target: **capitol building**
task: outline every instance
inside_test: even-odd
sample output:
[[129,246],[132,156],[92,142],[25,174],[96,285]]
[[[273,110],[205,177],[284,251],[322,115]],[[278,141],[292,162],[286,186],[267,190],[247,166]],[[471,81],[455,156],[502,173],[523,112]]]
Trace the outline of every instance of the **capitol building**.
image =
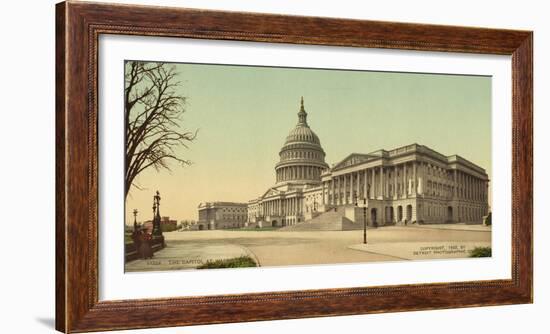
[[466,222],[481,223],[483,216],[488,215],[488,175],[483,168],[457,155],[446,156],[423,145],[413,144],[389,150],[380,150],[369,153],[352,153],[341,161],[329,167],[325,160],[325,154],[319,138],[309,126],[302,97],[296,126],[290,131],[279,153],[280,160],[275,165],[276,183],[256,198],[246,203],[246,226],[257,227],[284,227],[288,229],[314,227],[318,229],[339,230],[362,228],[365,217],[369,226]]

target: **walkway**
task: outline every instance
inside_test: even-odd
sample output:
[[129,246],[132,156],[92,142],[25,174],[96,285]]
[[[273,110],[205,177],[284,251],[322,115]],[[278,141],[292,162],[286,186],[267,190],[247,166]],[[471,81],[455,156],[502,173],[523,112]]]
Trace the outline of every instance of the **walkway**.
[[[423,227],[407,227],[391,226],[372,229],[367,231],[369,246],[376,247],[364,249],[353,246],[362,244],[363,231],[304,231],[288,232],[255,230],[251,231],[230,231],[218,230],[175,232],[165,233],[167,248],[156,253],[152,260],[140,260],[127,264],[127,271],[151,271],[195,268],[206,261],[248,255],[254,258],[262,266],[279,266],[390,261],[409,259],[411,250],[429,246],[454,245],[470,248],[474,245],[491,245],[491,231],[460,230]],[[422,259],[432,259],[441,258],[441,253],[423,254]],[[468,253],[463,253],[447,257],[467,257]],[[399,247],[403,249],[396,252]]]

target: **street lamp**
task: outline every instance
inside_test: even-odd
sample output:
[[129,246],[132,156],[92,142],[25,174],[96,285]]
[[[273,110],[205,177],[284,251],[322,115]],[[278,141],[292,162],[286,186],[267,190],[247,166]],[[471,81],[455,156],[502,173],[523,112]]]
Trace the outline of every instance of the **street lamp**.
[[[155,196],[153,196],[154,200],[153,211],[154,211],[153,224],[153,229],[152,234],[155,236],[162,236],[161,224],[160,209],[160,202],[161,198],[158,189]],[[156,208],[156,213],[155,211]]]
[[[363,214],[363,244],[367,244],[367,218],[366,220],[367,212],[367,201],[366,197],[364,197]],[[355,192],[355,199],[356,197],[355,206],[359,207],[359,199]]]
[[134,220],[134,232],[137,232],[138,228],[137,219],[138,210],[136,209],[133,210]]
[[363,233],[363,243],[366,244],[367,244],[367,200],[365,196],[364,200],[363,215],[364,220]]

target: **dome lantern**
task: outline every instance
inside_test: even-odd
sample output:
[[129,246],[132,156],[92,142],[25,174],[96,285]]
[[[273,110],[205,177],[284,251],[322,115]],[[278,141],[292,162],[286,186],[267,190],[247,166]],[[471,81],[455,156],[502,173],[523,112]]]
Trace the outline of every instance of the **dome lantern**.
[[301,103],[300,110],[298,113],[298,125],[302,125],[308,127],[309,127],[307,123],[307,112],[305,111],[304,104],[304,100],[302,95],[301,99]]

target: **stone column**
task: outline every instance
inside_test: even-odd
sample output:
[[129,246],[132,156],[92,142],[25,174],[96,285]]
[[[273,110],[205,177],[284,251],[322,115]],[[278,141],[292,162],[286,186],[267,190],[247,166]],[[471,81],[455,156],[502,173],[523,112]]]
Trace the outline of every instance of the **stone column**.
[[404,163],[403,166],[403,176],[402,193],[402,198],[406,198],[407,196],[407,187],[406,170],[406,163]]
[[460,194],[461,187],[460,172],[457,168],[456,173],[456,184],[457,198],[461,199],[461,192]]
[[468,193],[467,199],[470,200],[471,200],[471,183],[470,176],[468,175],[466,175],[467,183],[466,181],[467,187],[467,195]]
[[346,187],[345,179],[343,175],[342,174],[339,178],[340,182],[339,197],[339,201],[340,205],[341,205],[345,204],[345,185]]
[[374,173],[375,169],[373,168],[370,169],[370,174],[371,178],[370,187],[369,198],[373,198],[375,197],[374,190],[375,181],[374,177],[375,177]]
[[349,202],[350,204],[354,204],[354,195],[357,182],[356,182],[354,173],[352,172],[349,174],[350,178],[350,191]]
[[476,200],[475,199],[475,178],[472,176],[470,176],[471,180],[472,196],[472,201]]
[[[425,187],[425,172],[424,163],[420,161],[418,163],[419,172],[418,170],[418,184],[417,191],[419,195],[422,195],[424,191]],[[421,213],[422,215],[424,214],[422,213]]]
[[423,163],[422,173],[423,177],[422,192],[424,194],[426,194],[428,178],[428,172],[427,163]]
[[361,175],[359,171],[357,172],[356,173],[357,180],[356,185],[356,192],[357,196],[356,201],[359,202],[360,194],[360,188],[361,190],[360,183],[360,175]]
[[469,195],[469,200],[473,200],[473,183],[472,179],[470,175],[468,175],[468,179]]
[[474,181],[472,176],[470,175],[469,176],[470,195],[470,200],[473,201],[474,199]]
[[481,195],[481,201],[484,202],[485,202],[485,198],[486,188],[485,181],[483,180],[480,181],[481,185],[480,183]]
[[465,196],[464,197],[465,200],[469,199],[469,193],[468,180],[467,175],[463,173],[464,191]]
[[380,166],[380,190],[379,192],[381,197],[383,198],[384,196],[384,167]]
[[331,176],[331,184],[332,192],[330,200],[331,198],[331,203],[332,205],[336,205],[335,196],[335,179]]
[[464,176],[462,172],[460,171],[458,172],[459,177],[459,181],[461,193],[460,197],[461,199],[465,199],[465,189]]
[[[468,180],[467,176],[463,171],[462,176],[462,182],[464,182],[464,198],[465,200],[468,199]],[[466,210],[465,208],[464,210]]]
[[327,204],[325,202],[325,194],[326,182],[322,181],[321,186],[322,184],[322,203],[323,205]]
[[338,202],[337,195],[339,191],[339,181],[338,177],[333,177],[332,182],[333,182],[334,190],[333,197],[334,205],[338,205],[339,204]]
[[453,197],[457,197],[457,169],[453,170]]
[[341,205],[341,176],[339,176],[334,179],[336,181],[337,179],[336,194],[336,205]]
[[357,195],[356,201],[359,202],[359,198],[361,197],[361,173],[357,172],[355,172],[356,181],[358,181],[355,184],[355,192]]
[[413,163],[413,180],[412,184],[413,192],[413,197],[416,197],[417,193],[417,164],[415,160]]
[[478,192],[478,201],[480,201],[482,197],[482,191],[481,184],[481,180],[478,179],[477,182],[478,188],[477,186]]
[[472,182],[473,196],[472,200],[477,200],[477,179],[474,177],[472,177]]
[[367,194],[368,186],[368,171],[366,168],[364,171],[364,183],[363,196],[364,198],[368,198],[369,196],[368,192]]
[[[395,200],[397,197],[397,184],[398,167],[396,166],[394,166],[393,171],[393,196],[392,196]],[[395,215],[398,213],[394,212]]]
[[343,203],[341,204],[347,204],[347,176],[345,173],[343,176],[342,174],[343,180]]
[[292,197],[288,199],[288,212],[291,216],[294,212],[294,208],[292,206],[292,199],[293,201]]
[[482,182],[479,178],[478,181],[478,200],[482,201]]
[[473,200],[477,201],[478,194],[477,183],[477,178],[475,177],[473,177],[473,187],[474,193]]
[[285,200],[285,213],[286,215],[290,215],[291,213],[291,209],[290,200],[291,199],[287,198]]

